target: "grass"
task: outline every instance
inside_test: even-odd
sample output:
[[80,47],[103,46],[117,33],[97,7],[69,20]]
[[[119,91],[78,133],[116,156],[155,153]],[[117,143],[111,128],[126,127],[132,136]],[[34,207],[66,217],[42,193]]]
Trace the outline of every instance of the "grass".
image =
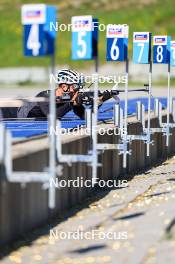
[[[120,1],[112,0],[108,1],[102,0],[97,1],[101,6],[95,6],[95,2],[90,0],[82,1],[80,5],[76,6],[76,1],[53,1],[37,0],[37,2],[47,3],[57,5],[58,9],[58,23],[70,23],[72,15],[83,15],[90,14],[98,18],[100,23],[107,25],[109,23],[127,23],[130,27],[129,55],[132,56],[132,35],[133,31],[150,31],[154,34],[168,34],[175,38],[174,23],[175,25],[175,18],[174,14],[175,4],[175,0],[157,0],[151,1],[149,0],[145,1],[147,4],[138,5],[138,2],[142,3],[143,1],[127,0]],[[32,2],[28,0],[1,0],[0,5],[0,67],[31,66],[48,66],[50,63],[50,58],[27,58],[23,56],[22,37],[22,28],[20,20],[20,12],[21,4]],[[78,68],[93,66],[93,61],[71,61],[71,32],[58,32],[56,47],[56,64],[68,64],[73,67]],[[105,64],[105,51],[106,47],[105,32],[100,32],[99,37],[99,58],[100,64]],[[119,2],[118,6],[115,5]]]

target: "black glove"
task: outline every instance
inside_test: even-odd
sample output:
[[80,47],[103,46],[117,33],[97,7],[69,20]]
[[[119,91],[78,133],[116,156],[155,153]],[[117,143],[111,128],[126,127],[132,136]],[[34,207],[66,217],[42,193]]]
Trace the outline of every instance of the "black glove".
[[103,100],[103,102],[110,99],[111,97],[111,92],[107,90],[103,92],[102,102]]
[[93,103],[93,97],[87,93],[82,93],[78,94],[75,100],[76,100],[76,104],[79,106],[84,104],[85,105],[92,105]]
[[77,105],[79,106],[83,104],[83,96],[80,92],[80,94],[78,94],[75,100]]

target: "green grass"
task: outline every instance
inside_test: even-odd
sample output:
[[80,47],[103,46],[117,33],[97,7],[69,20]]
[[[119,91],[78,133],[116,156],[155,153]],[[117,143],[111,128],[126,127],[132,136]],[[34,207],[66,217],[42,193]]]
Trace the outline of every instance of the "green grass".
[[[147,0],[148,4],[144,5],[144,4],[139,5],[137,4],[144,1],[126,0],[121,1],[111,0],[105,1],[100,0],[95,2],[90,0],[82,1],[82,4],[77,7],[72,4],[69,0],[65,1],[53,1],[37,0],[37,2],[47,3],[57,5],[58,9],[58,23],[70,23],[72,15],[84,15],[89,14],[99,18],[99,22],[106,25],[109,23],[127,23],[130,27],[129,55],[132,56],[132,35],[133,31],[150,31],[154,34],[168,34],[175,38],[175,15],[174,17],[175,4],[175,0],[155,0],[153,1]],[[27,58],[23,56],[22,41],[22,28],[20,18],[20,10],[21,4],[30,3],[33,1],[23,0],[0,0],[0,67],[29,66],[48,66],[50,62],[50,58]],[[68,64],[73,67],[78,68],[87,67],[94,64],[92,61],[71,61],[71,32],[58,32],[56,54],[56,64]],[[105,51],[106,47],[105,32],[100,32],[99,37],[99,54],[100,64],[105,63]],[[111,3],[111,8],[108,8],[107,2]],[[98,4],[99,2],[99,6],[94,6]],[[119,2],[118,6],[115,5]]]

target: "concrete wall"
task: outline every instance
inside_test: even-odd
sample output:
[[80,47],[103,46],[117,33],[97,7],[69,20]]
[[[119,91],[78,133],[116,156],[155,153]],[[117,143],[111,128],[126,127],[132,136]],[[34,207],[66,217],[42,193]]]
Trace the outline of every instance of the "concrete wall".
[[[42,185],[38,183],[31,183],[24,186],[18,183],[10,183],[2,181],[3,169],[1,166],[0,195],[0,245],[7,243],[17,238],[19,235],[24,233],[47,222],[50,217],[56,215],[63,216],[65,211],[74,206],[83,202],[84,199],[92,195],[93,190],[89,188],[69,188],[57,189],[56,198],[56,208],[51,212],[48,207],[48,191],[42,189]],[[150,151],[150,157],[146,157],[146,147],[144,143],[139,141],[133,141],[131,145],[132,154],[128,159],[128,168],[126,172],[128,179],[131,173],[152,165],[160,159],[172,155],[175,151],[175,128],[170,139],[170,145],[168,150],[165,145],[165,138],[159,133],[153,134],[154,143]],[[35,140],[33,144],[27,142],[15,145],[13,147],[14,170],[20,170],[39,171],[46,167],[48,162],[48,138]],[[122,167],[122,156],[118,155],[117,151],[113,150],[109,150],[99,155],[99,161],[104,165],[98,169],[98,177],[101,179],[116,179],[125,172]],[[64,142],[63,149],[64,153],[80,153],[85,154],[90,147],[90,139],[85,136],[80,137],[76,136],[72,137],[68,136],[64,136],[63,141]],[[75,179],[81,177],[91,179],[91,168],[84,164],[79,163],[72,166],[64,165],[63,175],[62,179]],[[134,118],[130,118],[130,122],[128,130],[130,134],[140,134],[142,131],[141,125]],[[99,136],[99,142],[118,143],[118,136],[111,135]],[[152,117],[151,124],[152,127],[157,127],[158,122],[156,118]],[[108,128],[109,124],[103,126]],[[110,126],[114,128],[112,124]]]

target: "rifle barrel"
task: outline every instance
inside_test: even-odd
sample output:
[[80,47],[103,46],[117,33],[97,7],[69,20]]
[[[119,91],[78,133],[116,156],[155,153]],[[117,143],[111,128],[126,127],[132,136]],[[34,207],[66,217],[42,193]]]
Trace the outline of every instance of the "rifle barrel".
[[[128,92],[137,92],[135,91],[142,92],[148,92],[148,89],[128,89]],[[124,88],[123,90],[113,90],[111,91],[113,95],[117,93],[125,92]]]

